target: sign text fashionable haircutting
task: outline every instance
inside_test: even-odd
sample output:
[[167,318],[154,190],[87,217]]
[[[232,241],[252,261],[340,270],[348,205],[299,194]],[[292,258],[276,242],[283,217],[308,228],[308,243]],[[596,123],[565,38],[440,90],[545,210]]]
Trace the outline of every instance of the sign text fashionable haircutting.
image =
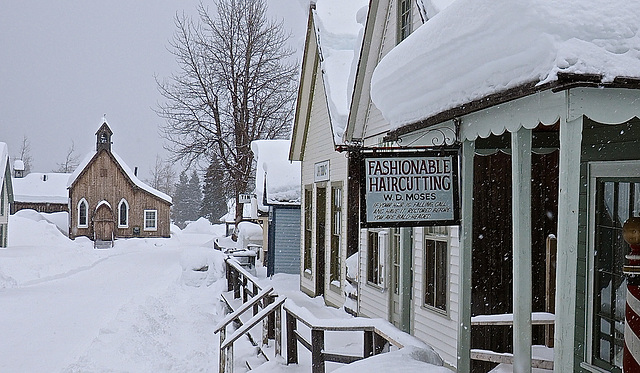
[[444,149],[446,150],[404,151],[390,152],[384,151],[363,154],[362,171],[364,178],[361,191],[363,208],[361,220],[364,227],[387,227],[452,225],[459,224],[459,196],[458,163],[459,153],[457,149]]

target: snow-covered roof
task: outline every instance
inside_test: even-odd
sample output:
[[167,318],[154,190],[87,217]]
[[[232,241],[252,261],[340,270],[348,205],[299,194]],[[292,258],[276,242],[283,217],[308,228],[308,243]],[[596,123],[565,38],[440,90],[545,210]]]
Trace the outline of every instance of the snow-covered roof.
[[321,61],[322,77],[326,93],[330,119],[336,144],[341,144],[349,113],[357,63],[361,48],[364,25],[366,21],[368,0],[317,0],[316,7],[312,12],[315,26],[315,30]]
[[67,173],[42,173],[32,172],[22,178],[13,178],[14,200],[18,202],[45,203],[53,203],[66,204],[68,201],[68,196],[67,183],[71,174]]
[[443,10],[456,0],[419,0],[415,3],[419,6],[418,7],[422,13],[423,18],[425,21],[432,18],[441,11]]
[[457,0],[418,29],[383,58],[373,74],[371,98],[394,129],[429,118],[435,115],[497,93],[529,84],[541,84],[557,81],[559,73],[602,75],[602,82],[611,82],[617,77],[640,77],[640,2],[624,0],[566,0],[561,2],[549,0]]
[[14,170],[23,171],[25,170],[25,166],[23,160],[20,159],[16,159],[14,162],[13,166]]
[[[227,200],[227,204],[228,212],[219,219],[220,222],[231,223],[235,223],[235,208],[236,204],[235,198],[231,198]],[[252,217],[251,204],[246,202],[243,206],[243,219],[251,219]]]
[[[265,199],[268,205],[299,205],[301,200],[301,166],[299,161],[289,161],[288,159],[290,144],[290,140],[258,140],[251,143],[251,149],[254,154],[257,165],[256,170],[256,191],[258,207],[261,211],[268,211],[268,209],[264,204]],[[265,176],[266,178],[266,199],[265,196]]]
[[[113,151],[109,151],[123,170],[128,178],[138,187],[172,204],[172,198],[166,194],[148,185],[140,180],[118,154]],[[97,154],[96,150],[88,153],[68,179],[67,187],[71,187],[76,180],[91,161]]]

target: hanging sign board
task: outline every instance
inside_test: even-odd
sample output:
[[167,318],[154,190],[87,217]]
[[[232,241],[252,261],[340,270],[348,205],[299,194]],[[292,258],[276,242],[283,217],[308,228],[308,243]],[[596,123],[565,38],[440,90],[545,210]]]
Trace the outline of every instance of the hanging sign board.
[[238,202],[243,204],[252,202],[251,201],[251,194],[239,194],[238,201]]
[[378,152],[370,154],[363,154],[362,173],[364,180],[361,193],[363,206],[361,219],[363,227],[386,227],[452,225],[459,224],[459,198],[458,161],[459,153],[457,149],[413,152]]

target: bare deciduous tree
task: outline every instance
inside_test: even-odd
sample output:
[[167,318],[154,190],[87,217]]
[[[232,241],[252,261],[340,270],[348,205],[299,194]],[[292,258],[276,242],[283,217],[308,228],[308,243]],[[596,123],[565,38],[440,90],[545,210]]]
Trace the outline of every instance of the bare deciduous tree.
[[54,172],[69,173],[73,172],[78,166],[79,164],[79,155],[76,154],[75,149],[75,145],[73,141],[72,141],[71,145],[67,151],[64,162],[57,163],[58,169]]
[[[195,20],[184,15],[176,17],[177,31],[170,45],[180,67],[180,72],[163,81],[158,81],[159,89],[167,102],[159,106],[158,114],[167,121],[162,130],[175,159],[191,163],[210,162],[215,159],[224,165],[225,179],[233,181],[231,187],[233,195],[247,192],[253,169],[253,155],[249,147],[252,140],[282,138],[288,136],[293,117],[297,83],[297,66],[287,61],[293,52],[287,47],[288,34],[284,32],[282,23],[266,20],[266,4],[264,0],[214,0],[215,16],[211,17],[202,2],[198,8],[199,17]],[[242,217],[242,204],[236,203],[236,221]]]
[[30,153],[31,149],[30,142],[26,135],[23,135],[23,139],[21,145],[19,156],[15,158],[22,160],[24,164],[24,175],[28,175],[31,171],[32,163],[32,158]]
[[169,161],[165,161],[157,154],[154,168],[150,171],[151,179],[146,179],[145,182],[154,188],[168,195],[173,195],[176,177],[176,173],[173,167],[173,163]]

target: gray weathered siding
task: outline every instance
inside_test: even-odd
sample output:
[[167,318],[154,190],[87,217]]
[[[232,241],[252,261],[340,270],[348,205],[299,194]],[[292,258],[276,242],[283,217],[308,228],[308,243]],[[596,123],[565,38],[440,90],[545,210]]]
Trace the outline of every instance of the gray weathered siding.
[[300,221],[301,208],[283,208],[273,207],[274,239],[275,260],[274,261],[274,273],[300,274],[300,234],[301,232]]

